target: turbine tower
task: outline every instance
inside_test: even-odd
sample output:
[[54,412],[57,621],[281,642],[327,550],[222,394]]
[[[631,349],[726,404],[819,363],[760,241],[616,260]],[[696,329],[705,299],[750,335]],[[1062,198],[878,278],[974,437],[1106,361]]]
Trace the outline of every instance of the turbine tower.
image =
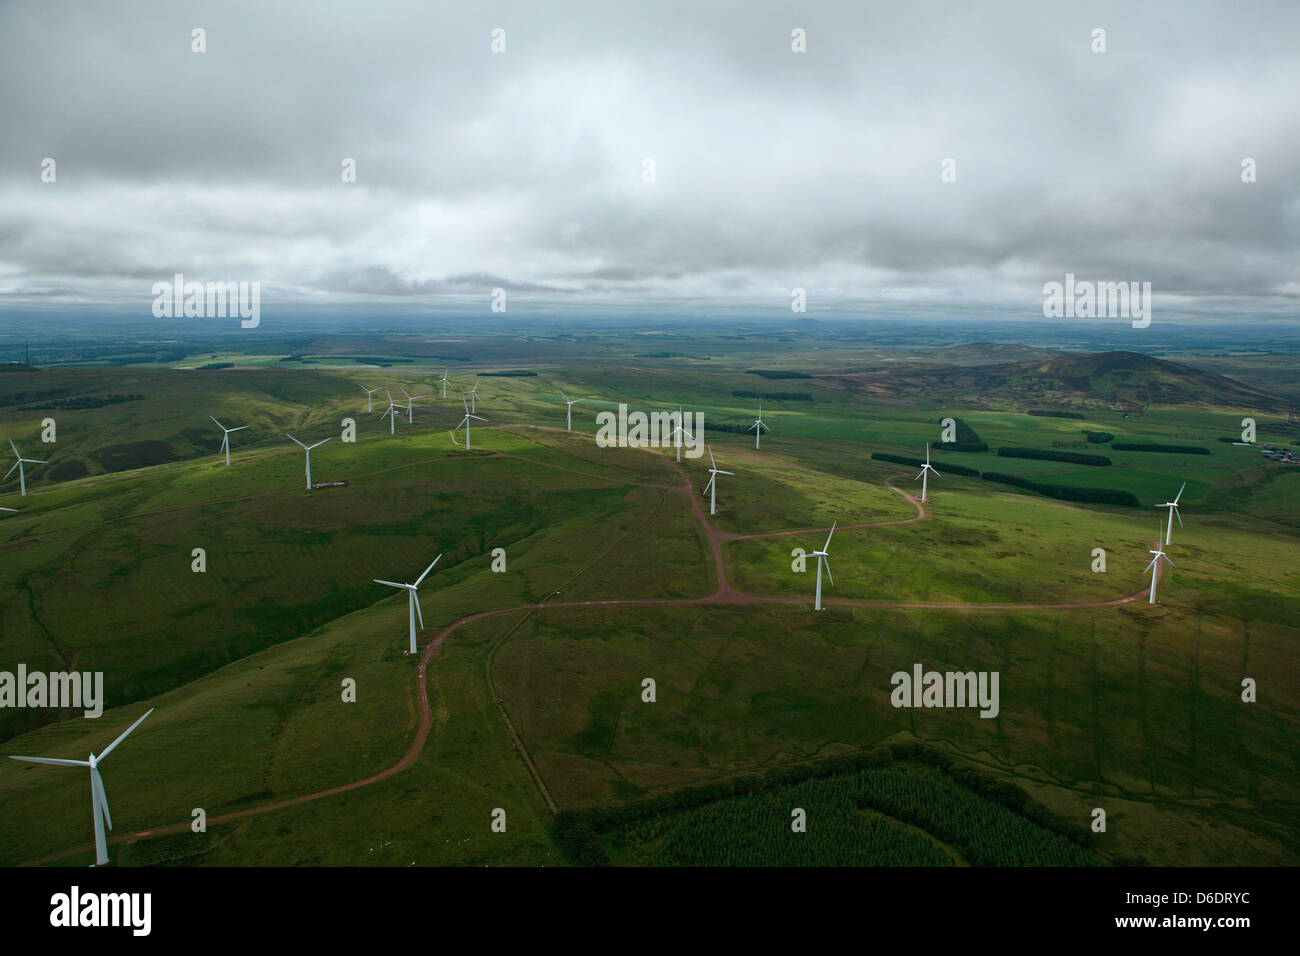
[[716,479],[718,475],[734,475],[734,473],[717,469],[715,460],[709,447],[709,453],[711,461],[711,465],[710,472],[711,476],[708,484],[704,490],[710,492],[710,514],[716,514]]
[[92,752],[87,760],[75,760],[18,756],[10,756],[16,760],[50,765],[88,767],[90,770],[93,824],[95,837],[96,865],[108,864],[107,845],[105,833],[105,824],[112,830],[111,816],[98,766],[117,746],[153,712],[152,708],[119,735],[98,757]]
[[227,428],[214,417],[210,417],[223,431],[223,439],[219,453],[224,450],[225,454],[227,467],[231,464],[229,434],[236,431],[248,428],[250,426],[241,426],[234,428]]
[[20,496],[26,496],[24,463],[48,463],[44,460],[24,459],[18,451],[11,438],[10,443],[17,460],[14,465],[5,476],[6,481],[15,469],[19,472],[20,478]]
[[1159,563],[1162,559],[1172,567],[1176,566],[1167,556],[1163,550],[1158,536],[1156,548],[1149,551],[1155,556],[1144,570],[1152,570],[1152,578],[1149,599],[1149,603],[1156,603],[1156,595],[1158,578],[1160,569]]
[[571,431],[571,423],[572,409],[573,405],[585,401],[582,399],[572,400],[568,400],[566,395],[561,391],[560,393],[566,402],[566,410],[567,414],[566,419],[566,430]]
[[1171,542],[1172,521],[1176,516],[1181,528],[1183,526],[1179,509],[1179,502],[1182,494],[1185,488],[1185,481],[1181,486],[1177,495],[1173,501],[1157,505],[1156,508],[1169,508],[1169,519],[1166,528],[1164,543],[1168,546]]
[[837,522],[833,522],[832,528],[822,549],[812,553],[817,560],[817,572],[815,610],[821,611],[821,593],[822,587],[821,580],[822,570],[824,566],[831,585],[833,586],[833,577],[830,571],[828,559],[828,550],[830,541],[835,529]]
[[293,442],[303,448],[306,453],[306,486],[307,490],[311,490],[313,486],[311,478],[310,455],[311,450],[320,446],[332,439],[328,438],[309,446],[301,442],[292,435],[287,435]]
[[425,578],[441,558],[440,553],[413,584],[402,583],[373,579],[377,583],[396,588],[407,590],[409,597],[410,639],[409,653],[413,655],[417,653],[416,620],[418,614],[420,630],[424,628],[418,596],[418,588]]
[[413,401],[417,399],[422,399],[429,396],[425,395],[420,395],[412,396],[403,386],[402,390],[407,399],[407,405],[408,423],[413,423]]
[[382,387],[369,388],[363,385],[359,385],[367,393],[368,405],[368,413],[373,413],[373,393],[378,391]]
[[452,436],[454,441],[454,432],[463,426],[466,433],[466,449],[472,449],[471,436],[471,419],[482,421],[487,420],[477,415],[472,414],[468,405],[463,398],[463,404],[465,404],[465,416],[462,421],[456,428],[452,430]]
[[755,430],[756,450],[760,448],[761,432],[770,430],[763,421],[761,415],[761,401],[760,399],[758,416],[754,423],[746,430]]
[[938,477],[942,476],[930,464],[930,447],[928,442],[927,445],[926,461],[922,467],[922,471],[915,478],[922,480],[923,484],[921,499],[922,504],[927,501],[928,473],[933,472]]
[[439,380],[442,386],[442,398],[446,400],[447,394],[448,377],[447,375],[448,369],[444,368],[444,374],[440,380]]

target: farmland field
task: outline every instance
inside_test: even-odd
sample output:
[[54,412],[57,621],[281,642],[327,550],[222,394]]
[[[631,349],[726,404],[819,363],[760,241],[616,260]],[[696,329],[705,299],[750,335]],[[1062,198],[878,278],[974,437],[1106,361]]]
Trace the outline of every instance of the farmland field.
[[[1300,548],[1293,533],[1300,477],[1218,437],[1233,434],[1243,410],[1215,404],[1135,406],[1113,395],[1068,418],[1028,414],[1043,398],[888,399],[872,383],[883,374],[908,382],[907,366],[853,370],[853,355],[808,352],[798,378],[768,379],[745,370],[778,367],[769,357],[712,343],[693,349],[710,360],[620,358],[618,342],[586,345],[588,361],[527,363],[537,376],[477,376],[525,364],[500,342],[495,362],[454,367],[447,399],[440,394],[443,363],[400,341],[331,344],[322,340],[299,362],[274,352],[200,351],[169,367],[144,363],[9,371],[0,380],[3,431],[51,462],[31,468],[29,496],[6,495],[0,542],[8,586],[0,591],[0,668],[103,670],[106,707],[98,721],[40,708],[0,710],[8,752],[78,756],[102,746],[148,707],[158,708],[110,771],[116,862],[133,865],[589,863],[558,824],[568,814],[611,814],[589,840],[617,865],[928,865],[1293,864],[1300,856],[1295,765],[1300,697]],[[0,862],[86,862],[84,780],[47,768],[0,763]],[[708,516],[706,448],[605,448],[593,441],[596,414],[619,407],[698,411],[720,469],[717,515]],[[1000,674],[1000,712],[894,707],[892,675],[923,667]],[[951,464],[1136,495],[1137,509],[1064,501],[944,470]],[[1175,525],[1158,604],[1147,603],[1150,551],[1167,501],[1183,484],[1184,525]],[[421,589],[423,676],[407,654],[407,600],[372,579],[410,581],[439,553],[443,556]],[[952,773],[911,759],[848,770],[835,763],[906,743],[940,755]],[[1115,451],[1083,440],[1082,428],[1113,433],[1116,441],[1202,445],[1209,456]],[[359,386],[430,395],[391,427]],[[996,455],[1000,446],[1107,454],[1107,468]],[[914,467],[872,459],[872,453],[921,458],[929,442],[938,472],[922,506]],[[943,420],[956,416],[975,431],[988,453],[944,450]],[[808,393],[812,400],[765,398],[762,449],[743,430],[758,403],[734,392]],[[815,557],[835,522],[821,612],[812,609]],[[470,451],[456,427],[474,381],[479,414]],[[302,453],[284,434],[327,443],[312,453],[313,491],[305,490]],[[238,425],[227,469],[210,415]],[[960,773],[981,773],[1012,802],[970,789]],[[1086,835],[1095,807],[1109,808],[1109,831]],[[567,432],[560,393],[583,396]],[[808,811],[807,833],[790,831],[791,806]],[[196,807],[213,823],[205,834],[185,826]],[[511,825],[497,836],[484,823],[500,808]],[[86,407],[40,409],[42,393]],[[1259,683],[1258,701],[1242,701],[1243,678]],[[44,417],[56,418],[57,440],[41,442]],[[1270,409],[1260,420],[1284,428],[1285,413]]]

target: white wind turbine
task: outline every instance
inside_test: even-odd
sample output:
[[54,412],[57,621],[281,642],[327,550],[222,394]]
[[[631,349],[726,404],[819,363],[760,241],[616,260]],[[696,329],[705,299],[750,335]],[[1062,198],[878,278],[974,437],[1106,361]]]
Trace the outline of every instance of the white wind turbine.
[[923,503],[927,501],[928,473],[933,472],[938,477],[942,476],[930,465],[930,446],[927,442],[927,449],[926,460],[922,467],[922,471],[915,477],[923,482],[922,494],[920,499]]
[[442,386],[442,398],[446,400],[447,394],[448,376],[447,374],[450,369],[444,368],[444,374],[439,381]]
[[104,865],[108,863],[107,844],[105,833],[105,824],[112,830],[111,816],[98,766],[121,742],[153,712],[152,707],[98,755],[91,753],[88,760],[75,760],[19,756],[10,756],[16,760],[50,765],[88,767],[90,771],[92,799],[92,808],[96,853],[96,865]]
[[686,435],[690,440],[694,441],[694,436],[684,426],[684,413],[679,405],[678,423],[670,433],[669,438],[676,438],[676,459],[680,463],[681,459],[682,439],[682,435]]
[[291,435],[287,435],[293,442],[303,448],[306,453],[306,486],[307,490],[311,490],[313,486],[311,478],[310,455],[310,451],[322,445],[333,438],[327,438],[310,446],[303,443]]
[[755,430],[756,450],[760,448],[760,438],[762,432],[770,430],[763,421],[761,415],[761,401],[760,399],[758,416],[754,423],[746,430]]
[[571,400],[567,399],[567,395],[561,391],[560,393],[566,402],[566,410],[567,414],[566,419],[566,429],[571,432],[571,426],[572,406],[585,400],[581,399]]
[[811,553],[817,560],[817,576],[816,587],[815,610],[821,610],[821,593],[822,587],[821,580],[822,570],[824,566],[831,585],[833,586],[833,577],[830,571],[828,559],[828,552],[829,544],[837,523],[834,522],[823,549]]
[[422,399],[429,396],[425,395],[420,395],[412,396],[403,386],[402,390],[407,399],[407,405],[408,423],[413,423],[413,401],[417,399]]
[[1162,559],[1172,567],[1176,565],[1167,556],[1164,552],[1158,537],[1156,549],[1149,549],[1154,556],[1145,570],[1152,570],[1152,579],[1149,598],[1149,603],[1156,603],[1156,595],[1158,578],[1160,569],[1159,563]]
[[223,431],[223,440],[218,453],[225,452],[227,466],[231,465],[230,456],[230,449],[229,434],[236,431],[246,429],[250,426],[241,426],[234,428],[227,428],[214,417],[210,417]]
[[368,413],[373,413],[373,394],[381,389],[381,387],[369,388],[363,385],[358,385],[367,393],[368,405]]
[[396,415],[400,410],[401,406],[393,402],[391,392],[385,389],[388,399],[388,408],[381,416],[381,422],[384,417],[390,417],[390,434],[395,434],[395,427]]
[[465,416],[462,421],[456,428],[452,430],[452,436],[454,441],[454,432],[463,426],[466,432],[466,449],[472,449],[471,438],[471,419],[482,421],[487,420],[471,413],[468,403],[465,403],[463,398],[463,404],[465,404]]
[[710,472],[711,476],[708,484],[704,490],[710,492],[710,514],[716,514],[716,479],[718,475],[734,475],[734,473],[717,469],[715,460],[709,446],[709,453],[711,461],[711,465]]
[[10,443],[16,457],[16,464],[5,474],[5,480],[7,480],[14,470],[18,470],[20,477],[20,496],[26,496],[24,463],[48,463],[44,460],[24,459],[18,451],[11,438]]
[[418,614],[420,630],[424,627],[418,596],[418,588],[425,578],[441,558],[440,553],[413,584],[408,584],[375,579],[376,583],[407,590],[409,598],[410,637],[409,654],[417,654],[416,627],[416,620]]
[[1157,508],[1169,508],[1169,518],[1164,543],[1168,546],[1171,542],[1172,521],[1176,516],[1181,528],[1183,526],[1179,509],[1179,502],[1182,494],[1185,488],[1185,481],[1181,486],[1177,495],[1173,501],[1156,505]]

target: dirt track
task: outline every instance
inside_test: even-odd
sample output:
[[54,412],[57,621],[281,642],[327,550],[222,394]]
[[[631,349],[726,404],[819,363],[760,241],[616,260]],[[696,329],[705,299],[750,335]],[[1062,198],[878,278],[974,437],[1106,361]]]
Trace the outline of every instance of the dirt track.
[[[807,599],[766,597],[745,594],[733,588],[727,579],[721,546],[726,541],[756,539],[825,532],[827,528],[744,535],[720,531],[711,525],[689,478],[676,461],[664,454],[663,459],[679,473],[683,483],[673,489],[686,496],[709,541],[714,558],[718,588],[711,596],[685,599],[618,599],[570,602],[544,602],[483,611],[462,618],[442,630],[421,655],[417,681],[421,713],[416,735],[406,753],[396,764],[369,777],[319,791],[208,818],[208,825],[249,817],[355,790],[390,778],[410,768],[419,757],[433,724],[426,678],[428,665],[437,657],[445,640],[462,626],[487,617],[519,611],[602,606],[689,606],[715,604],[740,605],[770,604],[807,605]],[[1049,604],[952,604],[823,600],[827,606],[975,611],[1055,610],[1102,608],[1126,604],[1149,596],[1149,587],[1129,596],[1101,602]],[[915,523],[926,519],[930,514],[917,498],[893,485],[900,475],[883,482],[917,508],[917,515],[911,518],[841,526],[845,530]],[[190,830],[190,821],[110,837],[108,843],[119,843]],[[643,482],[626,481],[539,462],[514,454],[496,453],[489,457],[512,458],[589,477],[629,484],[648,484]],[[92,842],[28,862],[22,865],[40,865],[93,849]]]

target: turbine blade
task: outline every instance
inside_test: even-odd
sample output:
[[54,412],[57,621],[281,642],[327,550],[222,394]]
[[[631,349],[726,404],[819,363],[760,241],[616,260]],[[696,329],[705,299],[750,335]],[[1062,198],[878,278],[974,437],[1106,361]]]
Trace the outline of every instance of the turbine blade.
[[1179,510],[1176,505],[1175,506],[1172,510],[1173,510],[1175,516],[1179,522],[1181,528],[1183,526],[1183,522],[1181,520],[1181,516]]
[[306,448],[306,445],[305,445],[293,436],[286,433],[287,437],[288,437],[296,444],[303,448]]
[[13,472],[15,470],[19,468],[20,459],[18,463],[17,461],[5,475],[4,478],[7,479]]
[[1175,505],[1180,501],[1181,495],[1185,489],[1185,481],[1182,485],[1179,491],[1174,500]]
[[921,472],[920,471],[914,480],[920,480],[921,478],[925,473],[925,469],[923,468]]
[[931,466],[930,471],[936,475],[936,477],[942,477],[940,473],[935,469]]
[[415,583],[415,586],[418,587],[431,571],[438,562],[442,556],[441,552],[420,576]]
[[230,432],[247,429],[251,426],[240,426],[238,427],[227,430]]
[[320,446],[332,440],[332,436],[325,439],[310,446],[309,445],[309,450]]
[[706,446],[708,450],[710,456],[711,464],[716,471],[716,462],[713,455],[711,450],[711,446]]
[[417,590],[412,589],[410,593],[415,606],[420,628],[422,630],[424,629],[424,625],[422,615],[422,611]]
[[1172,566],[1176,568],[1176,564],[1166,555],[1162,552],[1160,556],[1162,558]]
[[377,579],[372,579],[377,583],[398,588],[406,588],[407,585],[400,583]]
[[833,578],[827,557],[823,555],[821,558],[831,585],[833,585]]
[[54,758],[44,758],[20,756],[15,756],[11,755],[10,759],[21,761],[62,766],[89,766],[89,761]]
[[111,830],[113,827],[111,816],[102,779],[97,768],[92,768],[92,785],[96,791],[96,795],[103,813],[107,827]]
[[828,550],[830,542],[837,524],[837,518],[833,523],[832,530],[831,528],[822,551],[824,552]]
[[225,429],[224,425],[217,420],[216,421],[215,417],[210,416],[211,420],[215,422],[219,428]]
[[1143,573],[1146,573],[1146,571],[1151,569],[1152,565],[1156,564],[1157,560],[1158,560],[1158,556],[1153,558],[1145,568]]
[[99,754],[97,760],[102,761],[109,754],[153,712],[154,708],[150,708],[146,713],[139,718],[106,748],[103,752]]

